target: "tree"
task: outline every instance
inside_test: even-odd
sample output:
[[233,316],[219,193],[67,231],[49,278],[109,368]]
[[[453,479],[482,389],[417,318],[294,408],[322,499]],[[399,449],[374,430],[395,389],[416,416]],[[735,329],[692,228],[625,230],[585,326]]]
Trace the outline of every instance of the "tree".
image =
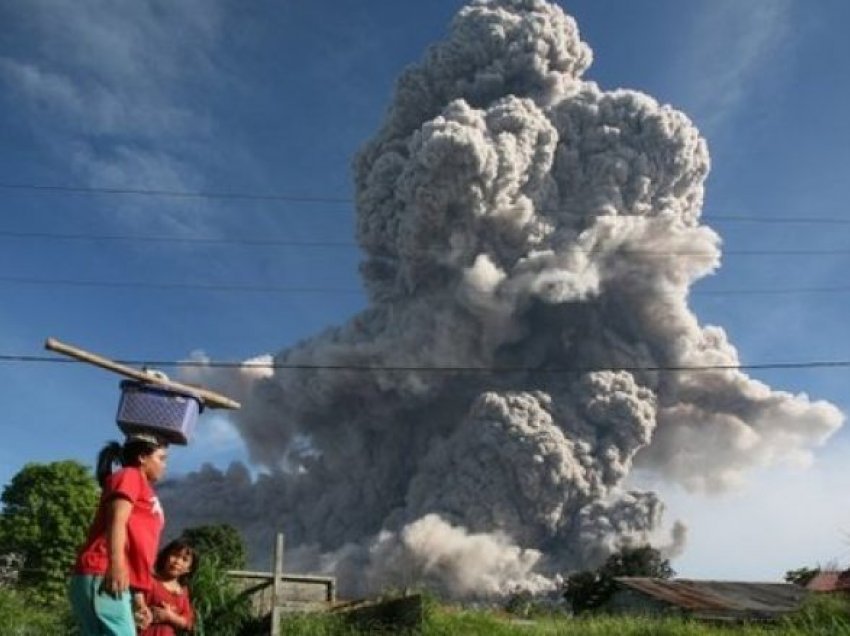
[[600,569],[600,574],[611,578],[623,576],[646,577],[668,579],[676,574],[671,567],[668,559],[664,559],[659,551],[649,545],[637,547],[625,547],[610,556]]
[[785,581],[799,586],[804,587],[816,576],[821,572],[820,568],[801,567],[796,569],[787,571],[784,576]]
[[99,489],[88,469],[77,461],[60,461],[46,464],[30,463],[24,466],[4,489],[0,500],[3,506],[0,516],[0,553],[17,553],[23,557],[23,567],[20,574],[20,584],[33,587],[37,594],[47,601],[63,595],[67,574],[73,563],[76,551],[83,542],[99,498]]
[[597,608],[606,602],[616,589],[615,577],[632,576],[668,579],[675,575],[668,559],[664,559],[659,551],[649,545],[635,547],[624,547],[619,551],[609,556],[600,568],[590,571],[583,571],[572,574],[567,578],[564,588],[564,595],[570,602],[575,612],[579,613]]
[[246,548],[243,540],[237,529],[228,524],[216,524],[193,527],[186,529],[183,533],[183,537],[195,547],[202,561],[206,559],[214,559],[223,570],[233,570],[244,569],[246,562]]

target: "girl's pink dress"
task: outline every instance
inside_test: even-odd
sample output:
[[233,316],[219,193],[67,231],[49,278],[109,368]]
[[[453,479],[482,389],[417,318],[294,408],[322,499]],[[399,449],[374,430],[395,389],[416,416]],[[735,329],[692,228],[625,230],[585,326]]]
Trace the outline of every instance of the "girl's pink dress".
[[[190,632],[194,625],[194,614],[187,588],[184,588],[179,592],[173,592],[167,589],[159,579],[154,578],[152,588],[146,595],[147,605],[151,608],[168,604],[182,617],[188,619]],[[147,629],[140,631],[140,636],[176,636],[178,630],[169,623],[158,623],[154,622]]]

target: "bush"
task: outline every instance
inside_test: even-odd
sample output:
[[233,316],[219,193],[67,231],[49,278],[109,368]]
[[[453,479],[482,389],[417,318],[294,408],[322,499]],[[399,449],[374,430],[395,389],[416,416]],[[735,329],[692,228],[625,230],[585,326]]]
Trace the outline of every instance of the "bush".
[[233,581],[229,579],[217,556],[207,554],[200,557],[198,568],[190,584],[190,591],[196,616],[196,635],[201,636],[248,636],[253,633],[257,633],[255,626],[256,622],[252,615],[250,598],[239,590]]
[[574,611],[578,613],[598,608],[608,600],[616,589],[615,577],[633,576],[668,579],[675,575],[667,559],[663,558],[658,550],[648,545],[636,547],[626,547],[608,557],[604,564],[596,570],[575,573],[567,578],[564,588],[564,595],[571,604]]
[[69,636],[78,633],[73,623],[69,608],[66,603],[46,604],[39,603],[31,594],[14,588],[0,588],[0,634],[7,636]]
[[96,508],[99,495],[97,484],[86,467],[74,461],[60,461],[46,464],[30,463],[24,466],[5,487],[0,498],[3,507],[0,513],[0,554],[16,553],[23,558],[18,584],[26,585],[44,602],[56,602],[64,598],[67,575],[79,547],[84,541],[89,523]]
[[199,554],[207,558],[214,557],[224,570],[237,570],[244,569],[247,558],[247,552],[245,544],[238,530],[229,524],[215,524],[188,528],[183,531],[182,537],[195,547]]

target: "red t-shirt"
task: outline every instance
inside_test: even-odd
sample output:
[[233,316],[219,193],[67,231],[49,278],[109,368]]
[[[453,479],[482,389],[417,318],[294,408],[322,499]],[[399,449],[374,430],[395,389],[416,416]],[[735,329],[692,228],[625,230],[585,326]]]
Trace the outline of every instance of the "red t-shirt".
[[[162,607],[166,604],[170,605],[174,611],[189,622],[189,632],[194,626],[194,613],[188,591],[184,588],[179,592],[173,592],[167,589],[158,579],[154,578],[151,589],[146,592],[145,599],[148,607],[152,608],[157,606]],[[140,632],[140,636],[175,636],[177,630],[169,623],[152,623],[148,628]]]
[[127,523],[127,535],[125,554],[131,589],[147,590],[151,587],[152,571],[161,532],[164,525],[164,515],[160,503],[147,479],[138,467],[126,467],[110,475],[104,485],[96,515],[87,539],[78,556],[73,571],[78,574],[104,575],[109,565],[107,530],[107,504],[117,496],[129,500],[132,506]]

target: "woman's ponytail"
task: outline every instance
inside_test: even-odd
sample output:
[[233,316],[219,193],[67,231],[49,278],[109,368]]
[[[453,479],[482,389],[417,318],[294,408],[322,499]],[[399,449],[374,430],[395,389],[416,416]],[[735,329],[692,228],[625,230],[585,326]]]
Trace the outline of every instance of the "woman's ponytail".
[[121,444],[116,441],[110,441],[102,448],[97,457],[96,470],[96,479],[102,488],[105,484],[106,480],[111,474],[114,463],[123,463],[123,449]]

